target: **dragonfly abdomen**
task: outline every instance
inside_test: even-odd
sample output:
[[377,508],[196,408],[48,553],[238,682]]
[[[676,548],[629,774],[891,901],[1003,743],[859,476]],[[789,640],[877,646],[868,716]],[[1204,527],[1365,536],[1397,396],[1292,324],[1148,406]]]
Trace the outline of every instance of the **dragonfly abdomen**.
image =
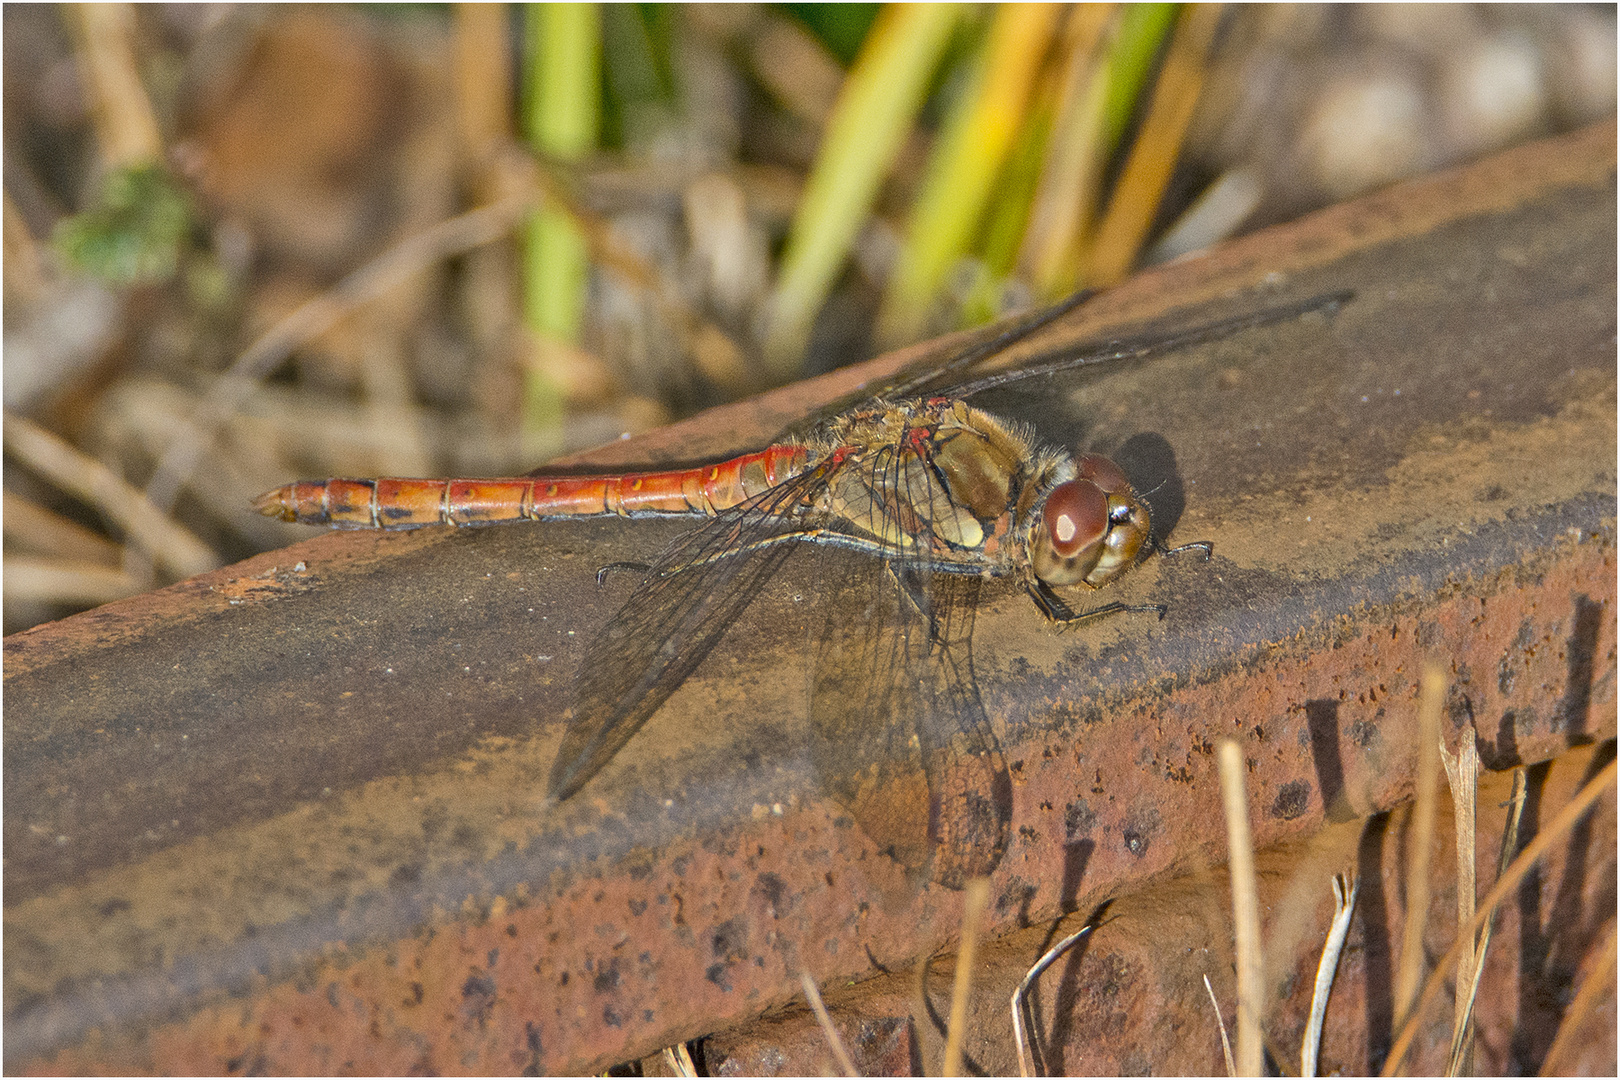
[[260,495],[253,504],[260,513],[287,521],[338,528],[400,530],[438,524],[463,526],[573,516],[660,514],[709,515],[738,504],[804,471],[808,455],[803,446],[780,444],[726,461],[692,469],[599,476],[435,480],[402,478],[336,479],[291,483]]

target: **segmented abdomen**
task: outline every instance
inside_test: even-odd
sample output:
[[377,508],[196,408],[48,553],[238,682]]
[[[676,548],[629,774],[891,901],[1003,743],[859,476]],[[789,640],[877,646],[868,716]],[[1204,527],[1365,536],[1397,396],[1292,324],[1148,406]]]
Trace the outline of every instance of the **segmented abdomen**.
[[409,529],[433,524],[478,525],[526,519],[598,515],[676,514],[709,515],[740,503],[805,470],[808,454],[802,446],[781,444],[719,463],[686,470],[595,476],[432,480],[399,478],[333,479],[292,483],[260,495],[253,504],[260,513],[288,521],[339,528]]

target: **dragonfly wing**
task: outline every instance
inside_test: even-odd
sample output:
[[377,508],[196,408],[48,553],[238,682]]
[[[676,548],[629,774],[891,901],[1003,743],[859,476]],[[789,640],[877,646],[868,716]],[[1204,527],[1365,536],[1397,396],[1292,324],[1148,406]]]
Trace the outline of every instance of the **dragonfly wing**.
[[844,582],[830,596],[867,595],[863,608],[842,611],[823,639],[817,659],[812,692],[812,761],[825,787],[883,853],[900,863],[916,883],[931,879],[953,890],[995,869],[1005,852],[1011,820],[1011,783],[999,743],[989,723],[973,678],[970,642],[979,578],[918,572],[883,563],[888,587],[872,588],[871,574],[840,553]]
[[985,714],[972,673],[971,636],[980,578],[931,569],[915,539],[946,530],[959,511],[928,478],[932,474],[895,451],[883,455],[864,478],[870,498],[862,500],[842,479],[837,489],[868,530],[880,536],[893,557],[860,559],[843,552],[829,552],[822,558],[829,623],[818,651],[812,683],[812,761],[826,789],[852,816],[878,848],[904,866],[915,882],[931,878],[952,889],[995,868],[1005,850],[1011,817],[1011,785],[997,740]]
[[1011,780],[999,743],[985,713],[972,670],[971,634],[981,581],[975,577],[934,574],[934,611],[924,708],[917,714],[923,734],[924,763],[930,786],[929,833],[935,848],[933,876],[940,884],[955,889],[994,870],[1005,853],[1012,814]]
[[967,373],[1074,310],[1095,294],[1095,290],[1082,290],[1051,306],[975,331],[964,340],[955,340],[928,350],[876,385],[865,385],[826,403],[810,415],[790,425],[778,436],[778,440],[809,435],[822,423],[852,408],[875,399],[930,395],[961,381]]
[[811,760],[825,791],[850,813],[879,850],[902,865],[915,878],[926,878],[934,851],[929,835],[929,793],[924,747],[916,726],[917,688],[907,683],[906,672],[922,671],[930,652],[925,622],[914,612],[906,612],[898,589],[871,571],[885,564],[841,552],[827,552],[822,557],[822,594],[830,609],[815,661],[811,699]]
[[550,797],[561,801],[575,793],[609,761],[694,670],[797,545],[790,538],[804,526],[796,511],[824,480],[824,471],[811,470],[720,514],[677,540],[661,554],[636,590],[589,646],[577,680],[575,707],[549,778]]

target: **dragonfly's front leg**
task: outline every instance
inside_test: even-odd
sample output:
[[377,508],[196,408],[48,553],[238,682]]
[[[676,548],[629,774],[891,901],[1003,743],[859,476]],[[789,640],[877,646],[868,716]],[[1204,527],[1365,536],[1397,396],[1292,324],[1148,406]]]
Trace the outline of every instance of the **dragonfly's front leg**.
[[1166,545],[1163,540],[1155,536],[1152,540],[1152,545],[1155,552],[1161,556],[1166,556],[1182,554],[1195,550],[1203,551],[1206,562],[1213,556],[1213,544],[1209,541],[1197,541],[1171,548]]
[[1026,590],[1041,611],[1049,620],[1062,626],[1067,626],[1105,615],[1130,612],[1139,613],[1156,613],[1161,620],[1169,609],[1163,604],[1130,605],[1118,602],[1112,602],[1093,609],[1077,612],[1070,608],[1048,585],[1032,576],[1025,582]]
[[[1048,620],[1066,626],[1104,615],[1127,612],[1155,612],[1162,619],[1168,610],[1165,604],[1130,605],[1114,602],[1081,612],[1075,612],[1043,581],[1031,574],[1024,579],[1026,590]],[[1196,550],[1203,553],[1206,561],[1212,557],[1213,545],[1208,541],[1199,541],[1170,548],[1155,536],[1152,540],[1153,549],[1162,556],[1181,554]]]

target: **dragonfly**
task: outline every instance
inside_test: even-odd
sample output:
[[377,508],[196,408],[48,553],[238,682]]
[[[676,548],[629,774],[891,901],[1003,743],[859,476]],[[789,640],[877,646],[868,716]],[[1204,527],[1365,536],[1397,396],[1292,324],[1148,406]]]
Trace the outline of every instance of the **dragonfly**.
[[1353,294],[1339,291],[1173,332],[1058,351],[1011,370],[974,375],[985,363],[1089,300],[1087,292],[974,339],[951,355],[911,365],[879,392],[845,402],[761,450],[695,468],[587,476],[538,475],[491,479],[337,478],[288,484],[259,496],[253,505],[268,517],[342,529],[406,529],[609,516],[702,518],[649,563],[613,563],[597,573],[631,570],[640,575],[636,587],[589,646],[577,678],[574,705],[548,782],[550,798],[565,801],[587,785],[655,714],[796,552],[817,551],[816,592],[827,612],[810,670],[810,757],[820,782],[881,850],[915,879],[955,889],[999,866],[1009,838],[1013,799],[1008,769],[972,676],[971,637],[981,583],[995,577],[1015,580],[1045,619],[1060,628],[1119,612],[1165,613],[1163,605],[1111,602],[1077,608],[1065,596],[1106,588],[1150,555],[1213,550],[1206,541],[1172,548],[1154,532],[1149,506],[1113,460],[1043,444],[1030,430],[973,406],[969,399],[987,390],[1075,368],[1143,358],[1343,306]]

